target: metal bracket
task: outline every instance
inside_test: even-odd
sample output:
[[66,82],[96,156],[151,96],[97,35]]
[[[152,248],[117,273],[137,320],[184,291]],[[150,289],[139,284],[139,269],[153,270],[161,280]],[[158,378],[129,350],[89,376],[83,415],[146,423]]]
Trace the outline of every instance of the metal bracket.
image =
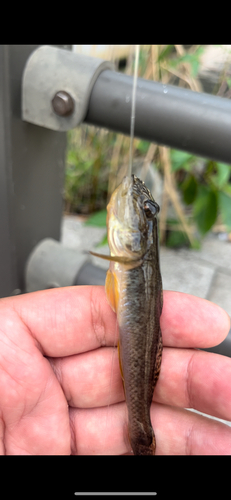
[[35,50],[29,58],[24,69],[22,85],[22,120],[57,131],[66,131],[75,127],[83,121],[87,112],[90,95],[93,87],[100,73],[107,69],[114,70],[114,64],[108,61],[71,52],[66,50],[44,45]]

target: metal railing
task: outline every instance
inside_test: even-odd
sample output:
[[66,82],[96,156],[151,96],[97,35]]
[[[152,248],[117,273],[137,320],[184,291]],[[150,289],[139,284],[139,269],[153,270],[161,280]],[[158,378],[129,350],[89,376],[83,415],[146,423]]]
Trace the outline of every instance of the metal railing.
[[[138,78],[137,82],[136,101],[135,136],[145,140],[154,142],[174,148],[184,150],[193,154],[226,163],[231,163],[231,101],[228,99],[184,89]],[[130,131],[131,101],[133,78],[124,74],[109,70],[105,70],[98,77],[91,94],[85,122],[129,135]]]

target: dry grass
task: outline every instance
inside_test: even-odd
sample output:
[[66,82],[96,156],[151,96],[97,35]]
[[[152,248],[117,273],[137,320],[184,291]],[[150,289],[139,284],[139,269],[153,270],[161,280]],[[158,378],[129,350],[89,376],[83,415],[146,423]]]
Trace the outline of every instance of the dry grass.
[[[192,229],[187,222],[182,205],[180,201],[174,175],[171,170],[170,152],[169,148],[152,143],[150,146],[142,165],[142,179],[145,180],[147,174],[154,156],[159,154],[164,179],[160,217],[160,242],[163,244],[166,238],[167,222],[167,212],[169,201],[171,201],[180,222],[180,227],[186,234],[191,245],[193,245],[193,238]],[[182,63],[179,71],[174,69],[165,63],[160,63],[158,69],[158,57],[160,50],[157,45],[151,45],[149,57],[146,72],[145,70],[144,78],[151,79],[158,81],[161,74],[161,80],[164,84],[168,84],[170,79],[169,75],[173,74],[180,79],[181,85],[185,86],[185,83],[191,90],[201,92],[201,85],[196,79],[191,76],[190,71],[190,65],[187,63]],[[176,53],[181,56],[186,54],[182,45],[175,45]],[[197,50],[195,46],[193,50]]]
[[[157,157],[160,161],[160,166],[163,177],[163,188],[160,218],[160,235],[161,243],[164,243],[166,238],[168,205],[171,202],[179,219],[179,225],[181,230],[185,232],[191,245],[193,244],[192,228],[189,224],[185,215],[184,210],[179,197],[174,175],[171,168],[170,151],[167,147],[151,143],[142,164],[141,175],[142,180],[145,180],[152,163]],[[165,84],[171,83],[172,75],[179,77],[179,85],[183,87],[187,87],[194,91],[201,92],[201,86],[199,82],[191,76],[190,66],[189,63],[183,62],[176,69],[168,64],[168,58],[162,61],[159,57],[162,52],[166,47],[162,45],[152,45],[150,46],[141,46],[143,58],[146,55],[146,66],[142,73],[141,68],[138,75],[143,78],[161,82]],[[111,173],[109,176],[109,194],[113,191],[127,171],[129,160],[129,150],[130,138],[119,133],[111,152]],[[133,74],[133,66],[135,46],[128,46],[127,60],[127,64],[124,72],[129,75]],[[118,61],[118,50],[113,46],[109,46],[107,56],[111,60]],[[184,55],[185,51],[183,45],[175,45],[176,53],[180,56]],[[139,144],[139,139],[135,139],[133,146],[134,152]],[[92,46],[92,56],[97,56],[97,51],[96,46]],[[103,130],[99,132],[104,138],[107,131]],[[191,46],[191,52],[196,50],[198,46]],[[87,137],[85,137],[85,146],[88,142]]]

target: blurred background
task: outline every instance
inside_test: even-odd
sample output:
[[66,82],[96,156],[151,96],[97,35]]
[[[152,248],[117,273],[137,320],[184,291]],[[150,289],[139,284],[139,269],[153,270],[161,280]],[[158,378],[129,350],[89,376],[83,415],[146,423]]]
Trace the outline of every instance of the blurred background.
[[[187,247],[200,248],[204,236],[211,231],[218,234],[224,239],[230,239],[231,221],[231,166],[208,159],[199,158],[185,152],[174,150],[135,138],[133,154],[134,172],[146,182],[161,207],[160,218],[160,244],[173,248]],[[114,185],[115,179],[119,172],[126,172],[129,155],[129,137],[87,125],[82,125],[68,133],[68,146],[66,160],[65,193],[65,214],[77,214],[89,223],[101,227],[106,224],[106,204]],[[150,45],[140,46],[139,69],[139,77],[190,89],[197,92],[205,92],[229,98],[231,97],[231,46],[216,46]],[[113,46],[73,45],[73,51],[114,61],[117,70],[133,76],[134,70],[134,56],[135,46],[123,45]],[[106,243],[106,236],[102,242]]]
[[[160,206],[159,227],[161,266],[164,288],[190,293],[214,301],[231,314],[231,166],[208,158],[199,158],[189,153],[169,148],[135,138],[133,149],[133,172],[145,181]],[[64,201],[65,210],[62,228],[62,238],[63,244],[73,248],[89,250],[94,249],[101,253],[108,253],[106,230],[106,205],[115,184],[116,177],[126,174],[129,158],[130,137],[84,124],[68,133]],[[229,99],[231,95],[231,45],[212,46],[192,45],[140,45],[139,77],[177,86],[197,92],[204,92]],[[113,60],[118,71],[133,75],[135,49],[134,45],[109,46],[103,45],[74,45],[72,50],[77,52]],[[91,258],[95,265],[107,268],[108,263],[95,258]]]

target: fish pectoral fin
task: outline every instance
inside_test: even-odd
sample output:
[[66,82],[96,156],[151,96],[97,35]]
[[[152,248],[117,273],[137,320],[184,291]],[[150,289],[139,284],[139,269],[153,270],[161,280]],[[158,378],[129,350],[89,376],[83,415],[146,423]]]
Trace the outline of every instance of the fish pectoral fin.
[[97,253],[92,251],[89,251],[90,254],[99,258],[106,260],[111,260],[110,256],[102,254]]
[[118,303],[119,295],[119,290],[118,281],[116,275],[109,269],[107,272],[105,284],[106,295],[109,303],[114,312],[117,312]]
[[105,260],[116,262],[124,264],[134,263],[134,260],[125,257],[117,256],[112,256],[100,254],[96,253],[97,252],[90,251],[89,253],[92,255]]

